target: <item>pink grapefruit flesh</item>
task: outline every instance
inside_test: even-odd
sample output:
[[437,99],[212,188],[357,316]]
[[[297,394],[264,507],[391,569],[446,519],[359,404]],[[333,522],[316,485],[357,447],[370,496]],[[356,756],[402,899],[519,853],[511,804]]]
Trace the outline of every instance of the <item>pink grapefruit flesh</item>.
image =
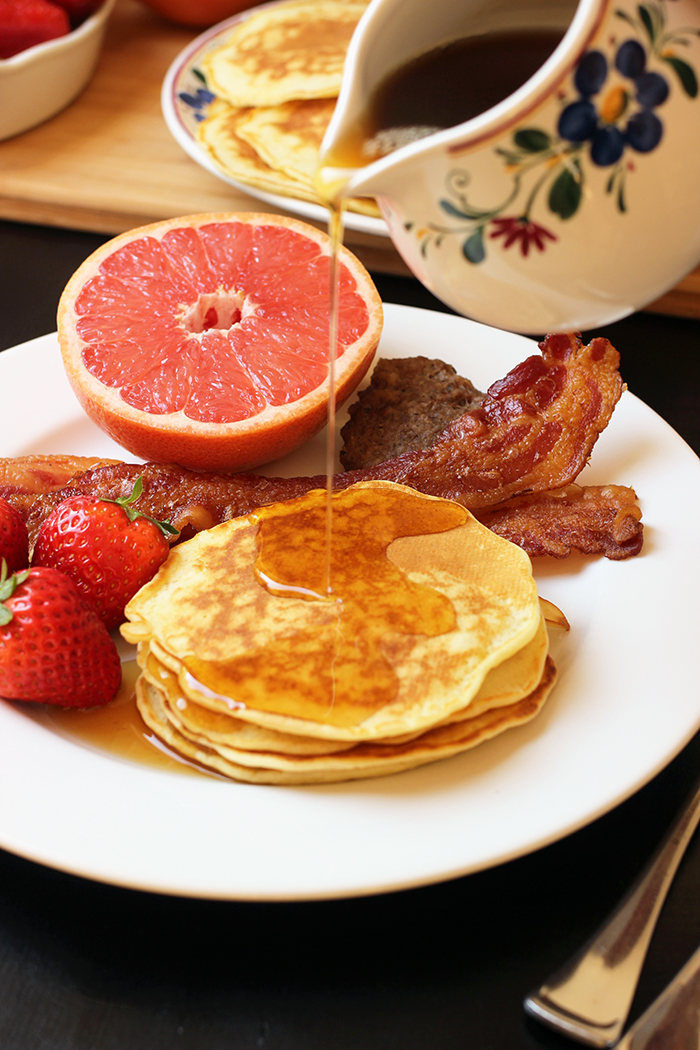
[[[275,215],[246,213],[197,215],[159,222],[118,236],[93,253],[74,274],[61,297],[58,318],[59,341],[69,381],[87,415],[125,449],[142,458],[204,470],[244,470],[275,459],[293,450],[323,427],[328,413],[330,262],[330,240],[325,233],[297,220]],[[362,380],[374,356],[382,329],[382,303],[365,268],[347,249],[341,248],[337,359],[335,368],[336,406],[342,403]]]

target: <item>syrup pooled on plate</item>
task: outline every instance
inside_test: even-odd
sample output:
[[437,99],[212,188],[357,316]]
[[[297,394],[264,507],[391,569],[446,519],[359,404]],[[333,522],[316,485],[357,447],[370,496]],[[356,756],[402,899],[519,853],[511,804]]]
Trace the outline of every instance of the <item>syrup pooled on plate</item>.
[[353,488],[333,494],[330,546],[330,592],[327,586],[326,494],[318,489],[289,504],[275,504],[256,512],[258,554],[254,572],[260,584],[275,596],[327,602],[333,613],[328,623],[307,626],[271,640],[264,646],[220,663],[189,656],[184,665],[196,681],[218,695],[235,697],[237,705],[340,726],[356,725],[393,700],[398,692],[397,678],[381,647],[388,635],[420,634],[431,637],[446,633],[455,627],[455,609],[447,596],[411,580],[387,557],[387,549],[397,537],[437,534],[463,525],[468,513],[460,506],[446,501],[428,500],[402,488]]
[[122,684],[115,698],[108,705],[83,709],[63,708],[57,705],[45,705],[34,713],[39,723],[57,729],[62,736],[123,759],[169,771],[196,772],[194,767],[177,754],[168,750],[153,734],[144,723],[137,709],[135,699],[135,682],[141,670],[134,660],[122,663]]

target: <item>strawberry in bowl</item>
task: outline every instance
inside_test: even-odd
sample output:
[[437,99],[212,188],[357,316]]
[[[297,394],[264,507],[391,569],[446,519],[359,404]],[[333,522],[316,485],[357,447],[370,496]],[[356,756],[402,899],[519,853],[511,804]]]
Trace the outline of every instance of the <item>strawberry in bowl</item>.
[[66,107],[86,86],[94,73],[99,57],[107,21],[116,0],[22,0],[0,0],[0,140],[19,134],[50,118]]

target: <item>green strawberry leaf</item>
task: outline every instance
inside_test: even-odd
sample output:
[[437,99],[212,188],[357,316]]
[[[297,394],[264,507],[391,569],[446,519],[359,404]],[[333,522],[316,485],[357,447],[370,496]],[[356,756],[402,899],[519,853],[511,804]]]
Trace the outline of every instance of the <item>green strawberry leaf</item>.
[[136,481],[129,496],[115,499],[105,499],[102,501],[113,503],[121,507],[125,512],[129,521],[132,522],[140,518],[147,520],[156,526],[166,538],[174,535],[178,535],[179,531],[166,521],[160,521],[137,509],[132,505],[141,497],[143,490],[142,476],[139,476]]
[[7,570],[8,569],[6,560],[2,557],[0,567],[0,626],[6,626],[13,618],[13,612],[6,606],[3,603],[11,597],[19,585],[25,581],[29,575],[29,569],[23,570],[8,577]]

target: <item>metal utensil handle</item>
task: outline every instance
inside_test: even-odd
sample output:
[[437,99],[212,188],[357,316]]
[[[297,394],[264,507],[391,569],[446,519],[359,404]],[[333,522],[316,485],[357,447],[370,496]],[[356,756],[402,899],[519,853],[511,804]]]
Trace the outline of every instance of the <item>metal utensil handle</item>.
[[618,1045],[617,1050],[650,1050],[667,1047],[676,1050],[695,1050],[700,1044],[700,949],[697,949],[691,958],[663,992],[629,1030]]
[[550,1027],[586,1045],[599,1048],[611,1046],[619,1039],[628,1014],[651,937],[662,906],[681,859],[700,820],[700,787],[699,785],[668,834],[632,888],[608,919],[592,938],[570,961],[557,971],[535,992],[526,998],[524,1007],[529,1014]]

